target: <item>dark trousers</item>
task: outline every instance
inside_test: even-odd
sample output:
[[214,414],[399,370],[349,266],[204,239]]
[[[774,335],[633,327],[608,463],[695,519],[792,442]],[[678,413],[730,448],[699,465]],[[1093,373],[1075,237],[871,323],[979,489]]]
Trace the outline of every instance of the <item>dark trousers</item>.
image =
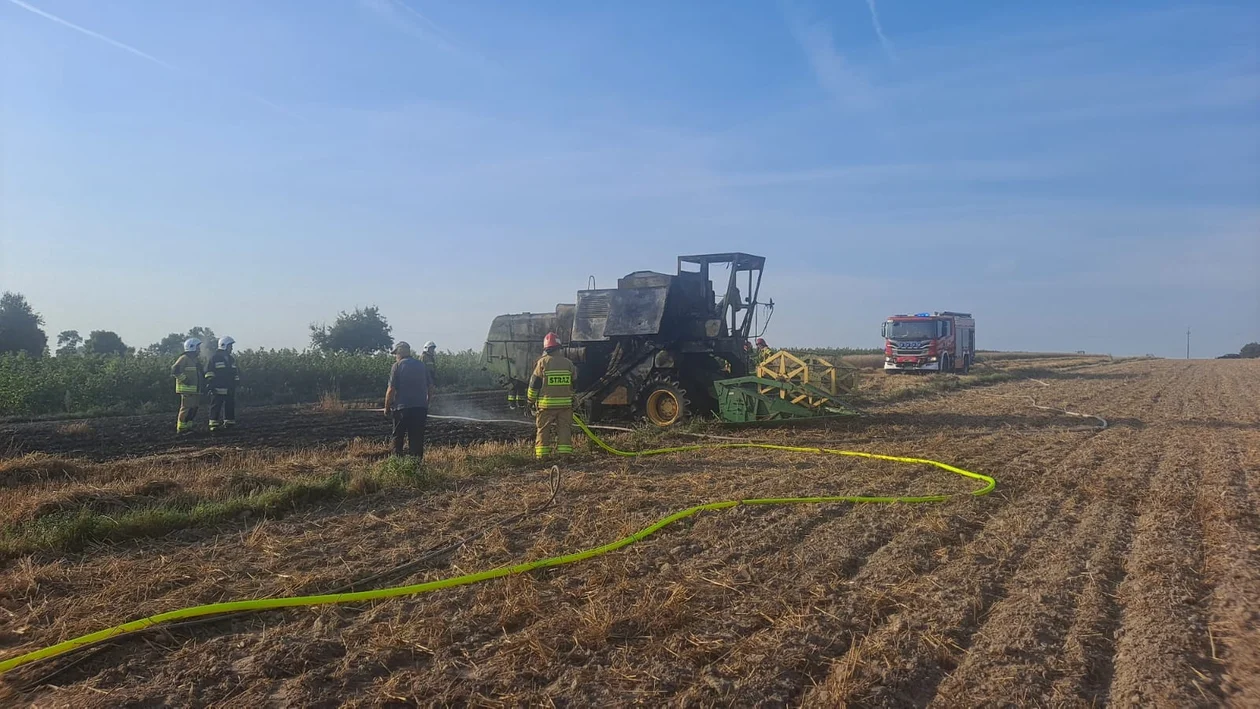
[[211,389],[210,424],[212,430],[224,425],[229,426],[235,425],[235,392],[230,390],[225,393],[220,393]]
[[393,450],[395,455],[402,455],[404,451],[404,438],[409,441],[409,455],[423,459],[425,430],[427,422],[428,407],[412,407],[393,411]]

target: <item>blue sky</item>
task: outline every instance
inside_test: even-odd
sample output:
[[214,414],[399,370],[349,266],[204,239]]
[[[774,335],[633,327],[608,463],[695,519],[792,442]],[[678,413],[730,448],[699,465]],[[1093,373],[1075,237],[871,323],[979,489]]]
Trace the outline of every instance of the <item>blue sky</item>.
[[309,324],[358,305],[378,304],[403,339],[478,348],[494,315],[568,303],[592,274],[602,286],[633,269],[672,270],[676,254],[740,249],[769,257],[763,291],[779,304],[767,335],[772,344],[877,346],[882,317],[907,310],[966,309],[976,313],[981,347],[1184,356],[1184,330],[1191,326],[1196,356],[1215,356],[1260,338],[1260,7],[1245,2],[913,2],[902,0],[803,2],[474,2],[462,0],[296,0],[163,3],[134,0],[0,0],[0,289],[22,291],[47,320],[48,331],[114,329],[136,347],[197,324],[233,335],[243,346],[305,346]]

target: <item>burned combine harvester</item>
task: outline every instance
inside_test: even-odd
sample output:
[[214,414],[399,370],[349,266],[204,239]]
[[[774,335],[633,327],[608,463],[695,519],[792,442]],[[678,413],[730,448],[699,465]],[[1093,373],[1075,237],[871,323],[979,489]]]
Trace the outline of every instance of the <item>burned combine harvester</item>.
[[[575,410],[589,419],[640,414],[659,426],[671,426],[693,413],[716,413],[718,406],[716,381],[748,376],[754,370],[747,344],[758,306],[770,311],[774,304],[757,301],[765,257],[739,253],[680,256],[676,275],[639,270],[618,280],[616,289],[578,290],[576,304],[558,304],[554,313],[502,315],[493,320],[483,352],[483,364],[505,380],[511,402],[523,402],[527,380],[541,352],[541,343],[546,332],[556,332],[564,346],[564,354],[576,363],[578,375],[575,385]],[[723,291],[716,293],[710,275],[716,270],[725,271],[726,281]]]

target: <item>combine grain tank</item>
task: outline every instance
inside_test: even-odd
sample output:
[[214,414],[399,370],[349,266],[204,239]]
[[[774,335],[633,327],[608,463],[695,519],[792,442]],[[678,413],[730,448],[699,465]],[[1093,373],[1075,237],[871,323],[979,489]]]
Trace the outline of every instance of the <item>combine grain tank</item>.
[[[575,409],[593,420],[612,414],[640,414],[659,426],[670,426],[697,412],[717,412],[717,380],[747,376],[752,368],[746,347],[756,312],[765,258],[742,253],[679,256],[676,275],[638,270],[618,280],[616,288],[579,290],[574,304],[558,304],[553,313],[502,315],[493,320],[483,352],[483,365],[503,378],[511,401],[521,401],[532,369],[541,352],[541,341],[547,332],[556,332],[564,345],[565,355],[576,363]],[[724,281],[715,289],[711,274]],[[772,301],[763,305],[772,310]]]

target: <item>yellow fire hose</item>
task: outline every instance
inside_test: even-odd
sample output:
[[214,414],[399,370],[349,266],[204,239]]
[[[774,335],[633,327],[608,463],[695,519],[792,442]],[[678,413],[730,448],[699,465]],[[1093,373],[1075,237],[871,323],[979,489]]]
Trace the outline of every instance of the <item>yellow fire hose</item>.
[[[946,501],[955,495],[937,494],[917,496],[835,496],[764,498],[711,502],[677,511],[630,535],[600,546],[563,555],[417,584],[354,592],[222,602],[173,610],[101,630],[5,660],[0,662],[0,674],[30,663],[55,657],[76,649],[142,630],[164,622],[242,611],[260,611],[290,607],[362,602],[430,592],[582,561],[620,549],[648,537],[669,525],[703,511],[721,510],[743,505],[814,504],[827,503],[934,503]],[[759,449],[816,454],[828,454],[933,466],[952,473],[983,482],[983,486],[969,494],[973,496],[986,495],[996,487],[994,478],[933,460],[813,447],[800,447],[761,443],[730,443],[698,444],[633,452],[615,449],[601,439],[576,415],[573,420],[595,444],[610,454],[625,457],[638,457],[710,449]]]

